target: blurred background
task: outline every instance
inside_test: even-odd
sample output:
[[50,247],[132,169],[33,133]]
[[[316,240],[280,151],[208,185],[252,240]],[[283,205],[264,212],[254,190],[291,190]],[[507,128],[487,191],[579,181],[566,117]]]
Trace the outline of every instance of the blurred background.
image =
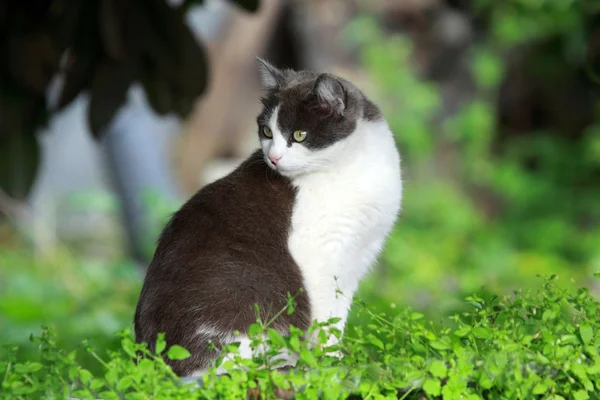
[[403,160],[405,186],[402,215],[378,264],[362,285],[358,296],[375,309],[392,313],[398,308],[410,306],[440,324],[463,309],[465,297],[475,292],[500,295],[538,286],[540,275],[559,274],[561,286],[600,288],[593,275],[600,270],[600,2],[579,0],[204,0],[34,0],[26,2],[0,0],[0,344],[27,344],[30,333],[38,333],[41,325],[54,324],[63,345],[74,349],[85,338],[106,350],[119,345],[115,331],[131,326],[135,303],[159,233],[170,214],[199,188],[231,171],[257,146],[255,118],[260,109],[256,56],[264,57],[276,66],[332,72],[354,82],[381,107],[396,136]]

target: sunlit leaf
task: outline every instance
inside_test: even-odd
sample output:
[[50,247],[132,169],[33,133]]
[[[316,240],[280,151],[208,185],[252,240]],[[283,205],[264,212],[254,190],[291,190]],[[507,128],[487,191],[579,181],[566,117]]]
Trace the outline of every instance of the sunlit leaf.
[[174,345],[169,348],[167,352],[167,356],[172,360],[183,360],[188,358],[191,356],[190,352],[186,349],[178,345]]

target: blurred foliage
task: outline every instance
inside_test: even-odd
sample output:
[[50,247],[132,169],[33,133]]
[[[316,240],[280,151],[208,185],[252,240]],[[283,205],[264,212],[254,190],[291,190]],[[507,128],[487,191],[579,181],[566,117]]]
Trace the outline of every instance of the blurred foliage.
[[[592,273],[600,269],[600,210],[596,205],[600,199],[600,176],[598,146],[600,131],[598,115],[573,138],[558,134],[550,123],[545,130],[512,135],[499,118],[501,106],[501,86],[507,84],[507,67],[506,49],[560,35],[574,46],[569,50],[578,62],[569,65],[572,70],[585,68],[588,33],[594,31],[588,23],[600,10],[583,2],[574,2],[578,7],[569,8],[567,14],[583,25],[574,30],[567,26],[539,25],[535,35],[527,29],[517,38],[500,33],[482,37],[473,45],[467,55],[477,94],[454,114],[447,116],[437,82],[420,80],[411,69],[412,42],[400,35],[384,36],[376,20],[368,15],[357,18],[347,29],[348,37],[358,47],[361,60],[374,80],[378,91],[376,96],[397,139],[403,158],[405,186],[402,214],[385,251],[382,265],[362,286],[361,296],[391,312],[396,305],[412,304],[436,319],[463,307],[462,299],[473,291],[481,290],[499,293],[530,285],[538,274],[553,273],[569,278],[561,281],[566,287],[587,283]],[[563,7],[552,1],[514,1],[501,4],[483,1],[478,5],[486,18],[491,32],[502,32],[502,26],[512,24],[513,10],[524,9],[518,17],[545,20]],[[550,51],[542,46],[537,55]],[[575,47],[575,37],[581,40]]]
[[[205,51],[185,22],[185,13],[191,6],[201,4],[202,0],[187,0],[178,8],[171,6],[164,0],[35,0],[26,2],[14,1],[0,2],[0,76],[0,187],[13,197],[21,199],[25,198],[36,174],[39,161],[39,151],[35,136],[53,115],[71,103],[79,94],[88,93],[90,100],[87,110],[87,119],[92,133],[96,138],[102,134],[124,102],[130,85],[135,82],[141,83],[151,106],[159,114],[174,113],[185,118],[190,113],[197,99],[205,90],[209,76],[208,60]],[[55,106],[47,97],[51,80],[58,75],[63,78]],[[258,0],[230,0],[252,13],[258,9]]]
[[500,4],[493,0],[475,0],[470,3],[470,8],[477,17],[485,21],[490,33],[489,38],[496,44],[507,47],[538,40],[546,40],[550,37],[559,36],[563,41],[563,54],[568,58],[581,61],[589,47],[589,39],[594,30],[598,29],[597,21],[600,16],[600,4],[594,1],[582,0],[510,0]]
[[[55,327],[60,338],[58,345],[68,348],[84,339],[88,339],[97,346],[110,348],[118,345],[118,338],[113,337],[113,333],[131,324],[132,313],[141,285],[140,276],[132,265],[123,262],[83,260],[74,256],[64,249],[60,250],[51,258],[37,259],[24,249],[10,249],[5,246],[0,253],[0,345],[26,343],[28,335],[39,330],[40,324],[48,324]],[[27,360],[35,349],[24,345],[19,356]],[[0,354],[7,350],[0,347]]]

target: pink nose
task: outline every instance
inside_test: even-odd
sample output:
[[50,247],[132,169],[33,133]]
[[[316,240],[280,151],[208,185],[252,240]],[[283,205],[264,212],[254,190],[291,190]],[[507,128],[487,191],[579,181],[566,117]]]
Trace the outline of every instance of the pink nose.
[[269,157],[270,161],[274,164],[272,165],[277,165],[277,164],[282,157],[282,156],[277,157],[272,155],[269,155]]

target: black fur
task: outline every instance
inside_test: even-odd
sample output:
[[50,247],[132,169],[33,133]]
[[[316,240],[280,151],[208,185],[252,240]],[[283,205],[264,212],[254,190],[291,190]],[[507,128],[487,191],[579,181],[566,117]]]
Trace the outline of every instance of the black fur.
[[[264,162],[261,151],[257,151],[230,175],[202,188],[174,215],[162,233],[153,259],[146,276],[135,314],[135,340],[147,342],[153,350],[158,332],[165,332],[168,345],[178,344],[190,350],[192,355],[190,359],[169,362],[177,375],[186,375],[197,369],[205,367],[218,355],[208,349],[208,338],[197,336],[196,331],[200,325],[216,326],[221,332],[230,333],[236,330],[246,334],[249,325],[256,321],[254,303],[260,306],[262,319],[267,320],[286,305],[287,294],[296,295],[302,286],[302,278],[298,267],[288,251],[287,240],[295,192],[288,180],[270,169]],[[308,327],[310,315],[308,296],[303,292],[296,298],[297,306],[294,314],[283,313],[271,326],[281,332],[287,332],[289,323],[304,330]],[[219,339],[211,338],[219,345]]]

